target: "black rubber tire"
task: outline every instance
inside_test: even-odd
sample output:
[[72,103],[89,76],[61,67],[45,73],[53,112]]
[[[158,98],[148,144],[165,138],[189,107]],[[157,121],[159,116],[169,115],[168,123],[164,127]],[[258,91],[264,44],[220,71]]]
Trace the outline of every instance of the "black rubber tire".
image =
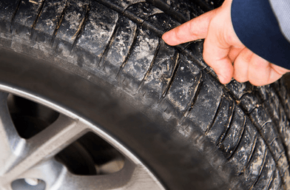
[[290,104],[284,78],[271,85],[260,87],[255,87],[246,82],[242,84],[233,80],[226,86],[221,85],[216,78],[214,72],[202,61],[202,40],[174,47],[167,46],[160,38],[164,32],[217,6],[214,2],[199,0],[191,1],[181,0],[35,0],[0,0],[0,82],[26,90],[52,100],[69,108],[86,118],[100,125],[138,156],[151,169],[167,189],[290,189],[289,163],[290,151],[290,130],[289,126]]

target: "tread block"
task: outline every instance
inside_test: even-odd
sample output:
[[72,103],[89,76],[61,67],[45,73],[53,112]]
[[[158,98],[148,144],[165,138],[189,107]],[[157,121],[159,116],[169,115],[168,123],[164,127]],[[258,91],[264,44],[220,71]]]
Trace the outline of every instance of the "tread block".
[[144,20],[148,20],[149,18],[150,17],[156,14],[164,13],[163,12],[163,11],[150,4],[146,3],[139,3],[135,4],[131,5],[133,6],[128,7],[126,11],[127,11]]
[[21,0],[21,2],[18,10],[15,16],[13,24],[13,33],[15,38],[15,36],[20,36],[22,37],[18,37],[22,40],[26,40],[28,41],[30,39],[33,25],[37,18],[41,7],[43,2],[43,0],[37,0],[33,1],[25,0]]
[[271,151],[274,159],[277,163],[280,173],[282,177],[283,182],[288,185],[290,185],[290,180],[288,176],[289,176],[289,163],[288,163],[284,148],[280,139],[278,138],[276,138],[270,145],[269,143],[269,148]]
[[[279,122],[280,112],[279,114],[280,103],[278,95],[272,90],[274,89],[265,88],[265,87],[263,88],[265,92],[263,92],[267,95],[263,95],[267,97],[267,99],[264,99],[264,100],[265,107],[269,108],[267,109],[269,113],[272,117],[273,120],[277,123]],[[282,106],[281,107],[282,109]]]
[[226,86],[234,96],[236,99],[240,100],[244,94],[249,93],[251,93],[253,90],[253,86],[249,83],[248,82],[244,83],[240,83],[233,79],[230,83],[226,85]]
[[289,121],[287,117],[286,113],[283,108],[281,104],[280,105],[280,106],[278,110],[279,110],[279,119],[277,123],[278,123],[278,128],[281,135],[286,135],[286,136],[284,137],[286,142],[287,140],[288,142],[289,136],[287,138],[287,135],[285,134],[289,133]]
[[178,0],[171,0],[167,1],[171,8],[175,11],[183,15],[186,20],[189,20],[203,13],[203,12],[197,4],[196,6],[196,3],[180,1]]
[[[198,40],[191,42],[183,44],[182,44],[184,48],[186,48],[189,52],[198,62],[201,68],[205,69],[206,67],[207,69],[206,73],[207,71],[208,73],[210,69],[210,76],[211,75],[217,78],[217,76],[211,67],[208,66],[203,59],[203,48],[204,40]],[[213,80],[216,81],[218,80]]]
[[287,117],[290,118],[290,95],[288,94],[287,93],[287,97],[286,97],[284,102],[286,103],[284,103],[286,114],[287,112]]
[[259,94],[263,101],[264,100],[268,100],[270,96],[269,92],[268,91],[269,85],[264,86],[254,87],[254,90]]
[[188,115],[188,116],[192,121],[193,125],[200,128],[204,132],[208,131],[210,127],[213,122],[214,118],[217,113],[219,105],[220,105],[221,99],[223,92],[222,88],[220,86],[216,86],[212,81],[214,79],[209,76],[210,75],[203,74],[203,78],[199,93],[198,94],[194,104],[191,110]]
[[66,5],[66,0],[52,0],[48,1],[44,1],[43,9],[40,16],[39,17],[34,29],[35,29],[33,36],[33,37],[35,41],[50,45],[52,41],[54,33],[60,21],[61,17]]
[[[286,157],[284,152],[280,153],[282,154],[276,156],[276,157],[280,156],[279,161],[277,158],[277,162],[280,170],[280,174],[283,176],[286,172],[289,172],[289,164]],[[281,149],[277,151],[277,152],[281,152]],[[275,148],[273,145],[272,149]],[[278,148],[279,148],[279,146],[275,146]],[[285,175],[287,176],[290,174]],[[275,160],[275,157],[274,158]],[[289,179],[288,180],[289,182]]]
[[120,10],[124,11],[126,9],[130,6],[134,4],[143,3],[147,1],[145,0],[105,0],[110,4],[112,4],[120,8]]
[[160,99],[167,88],[169,84],[171,78],[177,61],[176,60],[178,57],[176,49],[166,45],[164,41],[161,41],[160,47],[151,70],[147,77],[145,78],[142,89],[146,93],[145,97],[155,98]]
[[19,2],[19,0],[1,0],[0,3],[0,20],[2,20],[10,22],[12,21],[13,14],[14,14],[18,6]]
[[286,188],[289,187],[290,183],[289,176],[289,166],[288,168],[281,170],[280,171],[281,174],[283,171],[284,170],[286,171],[281,175],[282,177],[283,184]]
[[260,131],[261,129],[266,123],[271,122],[273,121],[270,118],[270,117],[263,106],[260,106],[256,108],[251,112],[250,116],[253,122],[256,126],[257,127],[258,127]]
[[251,122],[247,117],[246,119],[245,128],[244,135],[243,135],[240,143],[233,155],[229,161],[231,163],[236,167],[234,167],[236,174],[239,174],[243,172],[243,170],[247,165],[253,153],[255,147],[257,135],[257,132],[255,128]]
[[275,131],[275,127],[273,123],[274,122],[270,122],[266,123],[263,127],[262,125],[261,133],[265,141],[270,144],[271,143],[277,138],[278,138],[278,135],[276,129]]
[[172,83],[168,92],[164,99],[162,101],[161,105],[163,109],[167,113],[173,113],[178,117],[182,117],[189,108],[193,100],[193,99],[197,94],[198,89],[201,83],[202,77],[202,73],[198,67],[189,62],[188,62],[181,57],[179,61],[179,65],[178,67]]
[[96,65],[100,62],[101,59],[104,54],[107,47],[110,44],[114,34],[115,29],[117,26],[117,22],[119,17],[118,13],[94,1],[92,1],[90,5],[90,11],[83,30],[75,46],[73,51],[77,56],[78,61],[78,65],[83,67],[87,67],[91,70],[94,70]]
[[185,11],[185,9],[190,9],[191,11],[190,6],[191,8],[193,4],[197,5],[199,9],[200,10],[199,15],[203,13],[205,11],[202,11],[200,7],[208,11],[209,10],[213,9],[214,2],[210,1],[202,0],[196,0],[195,3],[192,2],[186,3],[184,1],[180,2],[179,0],[163,0],[161,1],[166,1],[171,5],[174,10],[180,12]]
[[3,38],[3,36],[7,36],[7,34],[10,30],[11,20],[12,22],[13,16],[14,14],[17,9],[18,5],[20,0],[1,0],[0,3],[0,34]]
[[240,101],[240,104],[239,104],[243,109],[244,110],[249,114],[250,113],[257,107],[261,104],[261,101],[256,95],[252,94],[247,94],[243,95]]
[[[273,120],[274,123],[272,127],[277,129],[276,133],[280,135],[283,144],[286,148],[287,154],[290,155],[290,149],[289,151],[290,143],[289,139],[290,137],[290,133],[289,122],[288,120],[282,104],[280,102],[279,98],[274,89],[274,87],[270,88],[272,86],[269,86],[265,87],[261,87],[259,88],[260,92],[263,96],[262,98],[266,98],[264,104],[265,108],[266,107],[269,114]],[[268,132],[267,135],[269,135]]]
[[244,113],[239,107],[235,107],[233,117],[231,121],[230,127],[224,139],[221,143],[220,147],[227,156],[228,157],[232,155],[239,143],[243,137],[243,135],[245,128],[246,118]]
[[[194,2],[188,1],[168,0],[148,0],[146,1],[161,9],[167,14],[169,15],[177,21],[181,23],[183,23],[197,16],[198,15],[200,15],[205,12],[196,4],[197,2],[197,1]],[[198,1],[198,2],[202,2],[203,1]],[[205,4],[207,3],[202,3]]]
[[224,96],[221,101],[216,117],[212,126],[207,134],[206,134],[213,143],[218,144],[219,140],[221,137],[227,130],[230,124],[231,119],[233,114],[234,104],[232,100],[228,97]]
[[266,157],[267,149],[265,144],[263,140],[260,136],[258,136],[256,144],[255,149],[252,156],[248,166],[247,167],[244,172],[244,177],[245,179],[244,184],[247,189],[250,189],[251,187],[256,181],[260,175],[265,163],[264,162]]
[[278,126],[277,128],[282,138],[283,143],[286,145],[287,149],[288,158],[290,158],[290,127],[289,127],[290,125],[289,120],[288,120],[285,112],[282,108],[282,105],[280,105],[281,107],[279,108],[280,112],[280,116],[279,121],[277,126]]
[[112,77],[115,78],[122,64],[126,59],[133,44],[135,36],[136,36],[137,25],[127,18],[123,17],[121,17],[118,22],[119,24],[118,28],[116,29],[116,33],[115,37],[112,41],[112,42],[108,48],[108,51],[106,55],[104,55],[104,61],[100,63],[100,67],[102,67],[102,69],[106,74],[107,75]]
[[71,53],[72,47],[83,24],[85,20],[85,15],[88,8],[89,3],[88,0],[70,0],[66,9],[61,23],[57,32],[53,46],[55,49],[57,55],[62,57],[62,56],[66,58],[67,59],[69,58],[68,62],[74,62],[74,60],[71,55]]
[[178,26],[181,24],[177,22],[172,19],[172,18],[165,14],[156,14],[150,17],[149,18],[147,22],[148,22],[158,29],[159,30],[165,32]]
[[128,58],[124,66],[121,70],[118,78],[121,82],[123,87],[131,92],[136,93],[136,92],[141,84],[147,73],[153,63],[157,53],[159,44],[159,38],[154,34],[150,31],[139,28],[137,32],[137,36],[134,45],[133,45]]
[[[273,91],[271,86],[261,87],[256,89],[247,83],[241,84],[233,80],[227,87],[236,99],[233,100],[223,94],[221,86],[215,86],[213,79],[207,79],[209,70],[202,71],[186,58],[182,57],[177,65],[175,57],[177,50],[164,44],[157,45],[159,40],[152,32],[146,33],[154,39],[154,43],[148,42],[147,46],[141,45],[147,39],[139,40],[141,30],[146,27],[160,34],[180,24],[180,20],[188,20],[203,12],[197,5],[204,0],[197,0],[193,2],[176,0],[99,0],[100,4],[96,1],[86,0],[0,0],[0,45],[7,44],[9,47],[10,27],[14,30],[14,47],[17,41],[24,46],[25,40],[29,43],[26,48],[31,48],[31,51],[40,50],[37,55],[50,53],[53,49],[49,46],[44,48],[40,45],[54,42],[53,47],[58,55],[55,60],[62,60],[76,64],[107,80],[112,76],[115,80],[120,79],[120,84],[116,83],[131,91],[136,91],[140,88],[146,92],[146,96],[156,93],[155,97],[161,98],[165,91],[167,93],[160,105],[162,111],[171,117],[176,117],[180,118],[186,115],[186,120],[193,120],[185,126],[191,132],[191,127],[200,126],[210,140],[217,144],[221,139],[224,150],[228,153],[234,152],[229,161],[234,164],[238,172],[246,176],[245,184],[250,184],[249,189],[254,184],[256,189],[264,188],[267,181],[268,189],[280,189],[283,183],[289,185],[289,166],[283,145],[288,145],[289,139],[289,123],[286,114],[290,117],[290,104],[286,89],[278,92],[280,97]],[[177,47],[182,51],[196,49],[190,55],[195,61],[202,62],[202,41]],[[253,122],[259,130],[259,135],[247,118],[245,126],[237,125],[242,123],[243,114],[236,116],[238,109],[234,100],[238,100],[243,109],[250,115]],[[208,143],[201,143],[201,150],[211,152]],[[161,2],[168,5],[164,9],[152,4]],[[136,23],[143,24],[136,35],[137,27]],[[285,105],[279,104],[281,97],[285,98]],[[273,182],[269,182],[269,175],[272,171]],[[256,104],[262,103],[257,99],[262,99],[266,102],[261,106]],[[138,48],[149,47],[148,52]],[[138,55],[145,53],[140,61]],[[275,161],[278,169],[274,169]],[[188,137],[193,134],[188,131]],[[262,98],[256,96],[257,92]],[[280,133],[276,132],[276,127]]]
[[287,82],[287,78],[289,78],[289,75],[286,75],[276,82],[275,82],[273,86],[276,90],[283,103],[284,108],[287,115],[287,118],[290,118],[290,103],[289,98],[290,100],[290,95],[287,89],[287,85],[286,84],[290,82]]
[[279,172],[277,169],[274,171],[274,175],[272,181],[270,185],[269,190],[282,190],[282,183],[281,178],[279,174]]
[[265,163],[260,176],[258,180],[252,189],[254,190],[269,189],[269,187],[273,179],[276,169],[275,162],[272,157],[268,153],[266,157]]

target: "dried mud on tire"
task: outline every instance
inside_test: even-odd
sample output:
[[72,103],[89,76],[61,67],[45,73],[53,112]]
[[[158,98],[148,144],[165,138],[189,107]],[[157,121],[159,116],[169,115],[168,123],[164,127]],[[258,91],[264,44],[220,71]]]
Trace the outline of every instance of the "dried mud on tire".
[[160,38],[164,32],[219,5],[218,1],[211,2],[200,0],[193,1],[179,0],[56,0],[31,1],[27,0],[0,0],[0,46],[41,59],[47,59],[73,72],[94,82],[94,77],[97,76],[114,85],[135,99],[137,103],[150,118],[150,112],[156,112],[162,115],[165,122],[174,123],[176,127],[169,130],[174,130],[187,141],[191,143],[203,153],[208,161],[233,189],[290,189],[289,169],[290,147],[290,130],[289,126],[290,110],[289,96],[286,87],[284,78],[270,85],[256,88],[248,83],[241,84],[233,79],[228,85],[224,86],[219,83],[214,73],[204,62],[202,58],[202,41],[197,41],[174,47],[167,46]]

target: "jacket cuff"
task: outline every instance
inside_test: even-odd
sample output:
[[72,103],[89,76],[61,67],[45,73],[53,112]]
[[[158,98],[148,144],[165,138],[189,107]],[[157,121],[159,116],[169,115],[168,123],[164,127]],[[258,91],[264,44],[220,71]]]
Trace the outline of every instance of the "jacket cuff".
[[269,1],[265,0],[233,0],[231,9],[231,13],[232,23],[235,31],[241,42],[254,53],[262,57],[270,62],[285,68],[290,69],[290,44],[284,36],[280,30],[278,22],[273,12]]

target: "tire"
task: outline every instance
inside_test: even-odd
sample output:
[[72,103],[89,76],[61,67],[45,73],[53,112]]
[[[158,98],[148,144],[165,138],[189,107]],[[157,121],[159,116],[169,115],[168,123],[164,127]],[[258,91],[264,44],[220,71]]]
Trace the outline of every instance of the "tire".
[[289,127],[290,107],[289,95],[286,88],[287,76],[269,86],[255,87],[247,83],[239,83],[233,80],[226,86],[220,84],[212,70],[202,61],[202,40],[173,47],[167,46],[160,38],[164,32],[217,6],[218,2],[177,0],[78,0],[46,0],[42,1],[18,0],[0,0],[0,83],[27,91],[50,100],[71,110],[92,122],[99,125],[137,156],[156,176],[166,189],[290,189],[289,163],[290,153]]

